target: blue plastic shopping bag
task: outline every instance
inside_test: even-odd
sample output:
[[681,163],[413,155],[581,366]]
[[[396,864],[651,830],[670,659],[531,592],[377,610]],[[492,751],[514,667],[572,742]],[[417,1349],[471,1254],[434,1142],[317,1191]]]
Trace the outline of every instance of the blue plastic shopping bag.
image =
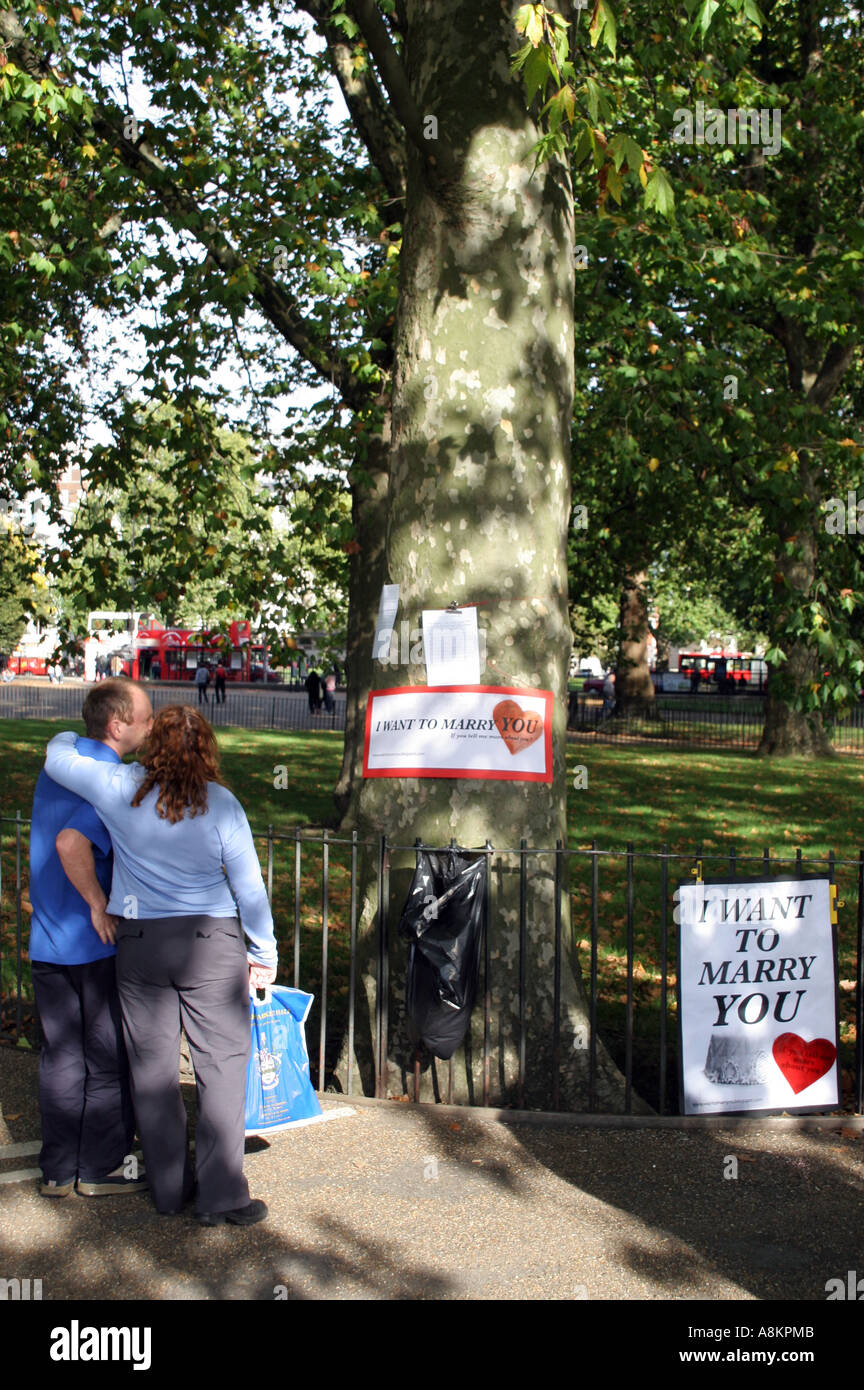
[[245,1135],[264,1134],[294,1126],[312,1123],[324,1117],[311,1083],[304,1025],[313,1001],[313,996],[297,989],[273,985],[264,990],[263,1003],[253,992],[251,1002],[251,1054],[247,1069]]

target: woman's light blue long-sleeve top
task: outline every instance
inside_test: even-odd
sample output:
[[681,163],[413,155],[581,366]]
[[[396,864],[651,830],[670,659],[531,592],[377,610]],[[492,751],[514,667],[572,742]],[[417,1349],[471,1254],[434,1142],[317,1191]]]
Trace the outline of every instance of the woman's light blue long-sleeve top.
[[97,809],[111,836],[114,852],[114,875],[107,911],[119,917],[143,919],[203,914],[221,918],[238,916],[250,943],[248,955],[257,965],[274,966],[278,960],[272,916],[248,820],[239,802],[226,787],[209,782],[206,811],[173,823],[157,814],[158,789],[154,786],[137,808],[130,804],[146,773],[142,765],[95,761],[76,752],[77,735],[70,731],[55,736],[47,745],[45,771],[54,781],[82,796]]

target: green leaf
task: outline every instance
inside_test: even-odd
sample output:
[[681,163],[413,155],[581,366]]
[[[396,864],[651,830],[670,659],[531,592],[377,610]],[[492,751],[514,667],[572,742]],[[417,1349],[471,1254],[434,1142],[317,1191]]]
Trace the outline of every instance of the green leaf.
[[764,29],[766,21],[755,0],[745,0],[744,7],[744,13],[757,27],[760,31]]
[[531,43],[526,43],[523,47],[518,50],[511,60],[511,69],[514,73],[518,73],[524,66],[528,57],[534,51]]
[[515,27],[518,33],[525,33],[531,20],[533,14],[534,8],[533,4],[527,4],[520,6],[515,17]]
[[655,208],[660,215],[666,217],[672,217],[674,210],[674,193],[671,185],[663,170],[657,169],[649,176],[644,195],[645,205],[649,208]]
[[621,175],[613,168],[609,168],[607,173],[606,182],[606,188],[615,201],[620,205],[623,186],[623,180]]
[[586,89],[588,110],[592,121],[596,124],[598,120],[601,95],[600,88],[595,80],[590,77],[586,77]]
[[525,30],[526,36],[534,46],[539,46],[543,39],[544,30],[542,12],[542,6],[538,5],[530,6],[531,13]]
[[[601,37],[612,55],[616,57],[617,27],[614,13],[608,0],[598,0],[589,32],[591,46],[596,47]],[[712,0],[716,4],[718,0]]]
[[543,93],[550,76],[550,67],[547,51],[543,48],[531,49],[525,66],[524,79],[527,101],[529,106],[538,92]]
[[698,27],[701,31],[702,37],[704,38],[710,25],[714,15],[720,7],[719,0],[703,0],[695,22],[694,28]]

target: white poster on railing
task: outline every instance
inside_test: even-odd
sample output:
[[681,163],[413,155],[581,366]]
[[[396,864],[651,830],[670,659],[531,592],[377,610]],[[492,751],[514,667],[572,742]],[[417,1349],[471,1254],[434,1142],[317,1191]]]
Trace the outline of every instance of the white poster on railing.
[[438,777],[545,782],[552,781],[552,693],[543,689],[478,686],[398,687],[370,693],[367,707],[363,769],[365,777]]
[[838,1049],[836,940],[832,919],[831,885],[827,877],[752,881],[685,883],[678,889],[679,965],[679,1013],[683,1110],[687,1114],[837,1109],[840,1102]]

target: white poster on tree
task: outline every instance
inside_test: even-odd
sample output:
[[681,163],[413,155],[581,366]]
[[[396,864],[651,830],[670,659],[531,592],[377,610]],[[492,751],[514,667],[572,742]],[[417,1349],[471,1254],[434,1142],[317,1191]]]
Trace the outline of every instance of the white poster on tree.
[[835,1109],[840,1105],[838,1050],[836,945],[832,921],[830,883],[827,878],[792,878],[753,882],[694,882],[680,885],[678,892],[679,958],[679,1010],[683,1109],[685,1114]]
[[552,782],[552,695],[549,691],[525,688],[462,685],[397,687],[371,692],[367,704],[363,777],[436,777],[545,782]]

